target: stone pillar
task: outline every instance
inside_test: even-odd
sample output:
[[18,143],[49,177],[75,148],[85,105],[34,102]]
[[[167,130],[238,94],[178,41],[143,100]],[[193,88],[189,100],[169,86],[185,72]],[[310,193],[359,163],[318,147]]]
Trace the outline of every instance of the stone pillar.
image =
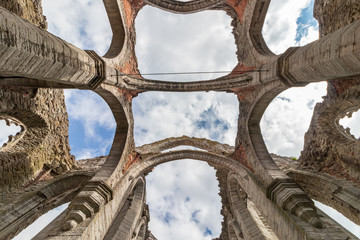
[[[0,189],[4,189],[9,190],[15,187],[35,182],[42,177],[45,173],[55,174],[61,174],[72,168],[74,164],[74,158],[70,153],[70,148],[68,140],[68,129],[69,123],[62,90],[57,90],[30,88],[25,88],[6,86],[0,86],[0,113],[3,119],[9,118],[13,118],[19,122],[23,130],[21,138],[16,139],[16,143],[9,142],[6,147],[0,148],[0,157],[2,164],[0,171]],[[0,6],[4,7],[42,29],[47,29],[46,19],[42,14],[41,0],[11,0],[9,1],[1,1]]]

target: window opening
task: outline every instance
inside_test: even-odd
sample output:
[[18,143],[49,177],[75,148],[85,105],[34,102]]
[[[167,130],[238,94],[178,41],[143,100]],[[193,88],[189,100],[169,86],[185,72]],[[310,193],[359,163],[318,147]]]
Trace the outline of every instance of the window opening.
[[269,152],[284,156],[298,158],[303,148],[304,140],[304,133],[308,130],[313,113],[313,109],[316,103],[322,101],[322,96],[326,95],[326,83],[314,83],[301,88],[292,88],[283,92],[272,101],[266,110],[261,120],[260,125],[265,143]]
[[14,121],[6,117],[2,117],[0,114],[0,148],[5,147],[19,139],[21,133],[25,131],[24,127],[20,125],[17,121]]
[[69,117],[69,140],[71,148],[71,152],[77,159],[83,159],[107,155],[109,153],[114,137],[116,126],[116,122],[110,109],[106,102],[98,95],[94,92],[81,90],[65,90],[65,102]]
[[339,124],[344,128],[347,133],[351,134],[354,138],[359,139],[360,137],[360,129],[359,125],[360,119],[360,110],[355,111],[357,112],[348,112],[348,115],[340,119]]
[[297,46],[302,46],[318,39],[318,22],[313,16],[313,12],[314,0],[308,1],[289,1],[285,2],[281,0],[272,0],[269,6],[268,12],[265,19],[263,30],[263,36],[266,43],[271,50],[276,54],[281,54],[290,47]]
[[[139,13],[135,21],[137,39],[135,48],[139,69],[141,73],[147,73],[200,72],[231,71],[236,66],[237,62],[235,41],[232,32],[231,21],[233,20],[223,11],[205,11],[193,14],[183,15],[170,13],[154,7],[145,6]],[[144,76],[145,78],[168,81],[176,81],[183,82],[213,79],[222,76],[229,74],[227,73],[204,73],[206,74],[178,75],[170,75]]]
[[179,137],[184,135],[192,137],[206,138],[215,141],[228,144],[233,146],[236,136],[239,107],[236,95],[232,94],[212,92],[204,93],[177,93],[155,92],[141,93],[133,102],[134,126],[134,135],[136,146],[140,146],[144,144],[150,143],[171,137]]
[[[48,26],[48,31],[82,49],[90,49],[95,51],[101,56],[105,54],[110,45],[112,37],[112,31],[110,25],[103,2],[101,1],[84,0],[80,1],[61,1],[43,0],[43,10],[44,14],[47,18]],[[81,14],[85,8],[86,10],[86,14]]]
[[147,201],[150,211],[150,216],[149,229],[158,240],[172,239],[174,240],[183,239],[196,240],[201,239],[213,239],[219,236],[221,231],[221,223],[224,218],[220,215],[221,205],[221,200],[219,194],[219,188],[214,169],[204,162],[192,160],[180,160],[159,165],[146,177],[147,187]]
[[49,211],[40,217],[34,222],[22,231],[15,237],[14,236],[13,240],[30,240],[46,227],[46,226],[58,216],[67,208],[69,203],[66,203],[62,205]]

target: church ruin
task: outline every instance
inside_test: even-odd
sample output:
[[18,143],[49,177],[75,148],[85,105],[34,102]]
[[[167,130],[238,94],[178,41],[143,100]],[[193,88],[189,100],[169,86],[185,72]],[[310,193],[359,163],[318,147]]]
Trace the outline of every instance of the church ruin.
[[[149,213],[145,197],[145,175],[159,164],[185,158],[204,161],[215,168],[219,182],[223,216],[221,240],[256,239],[309,239],[313,240],[358,239],[314,205],[313,199],[332,207],[360,226],[360,141],[339,125],[339,119],[360,109],[360,2],[356,0],[315,0],[314,15],[320,25],[320,39],[302,47],[292,47],[280,55],[273,54],[265,44],[261,32],[270,0],[195,0],[187,2],[172,0],[103,0],[113,32],[113,38],[108,52],[102,57],[92,50],[83,50],[47,32],[47,23],[42,13],[41,0],[0,0],[0,119],[21,126],[21,131],[0,148],[0,239],[11,239],[44,213],[66,202],[70,202],[69,207],[33,239],[83,239],[156,240],[148,229]],[[207,10],[222,10],[231,16],[237,51],[238,64],[229,75],[212,80],[186,83],[159,81],[144,78],[140,75],[134,50],[136,38],[134,22],[138,12],[145,4],[175,13],[184,14]],[[185,92],[190,91],[223,91],[236,94],[239,102],[238,134],[232,146],[204,139],[185,137],[171,138],[140,146],[135,146],[133,135],[132,99],[145,91]],[[304,148],[298,162],[268,153],[259,126],[262,115],[270,103],[278,94],[287,89],[321,81],[328,81],[327,96],[316,105],[310,127],[304,138]],[[68,138],[68,121],[62,89],[89,89],[100,95],[110,107],[117,124],[114,140],[108,156],[78,161],[70,153]],[[164,151],[182,145],[198,147],[204,151],[189,150]]]

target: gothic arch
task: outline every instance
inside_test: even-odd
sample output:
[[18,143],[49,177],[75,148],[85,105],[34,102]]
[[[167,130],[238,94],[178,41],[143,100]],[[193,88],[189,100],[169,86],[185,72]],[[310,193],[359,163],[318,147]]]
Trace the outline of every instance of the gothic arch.
[[143,0],[148,4],[162,9],[168,11],[175,13],[179,13],[184,14],[189,13],[193,13],[206,10],[214,7],[225,2],[227,0],[193,0],[188,2],[184,2],[175,0]]
[[191,159],[203,161],[213,164],[217,164],[239,173],[247,174],[249,172],[244,166],[232,159],[227,157],[212,153],[202,151],[188,150],[181,150],[179,151],[167,152],[150,156],[142,161],[141,164],[135,164],[129,169],[128,176],[136,177],[147,171],[152,168],[160,164],[171,161],[183,159]]
[[11,119],[19,123],[22,128],[21,138],[17,139],[16,144],[11,144],[11,146],[3,148],[0,153],[5,154],[25,154],[30,151],[31,151],[43,141],[49,130],[48,131],[47,125],[43,118],[39,115],[32,111],[27,109],[13,109],[15,110],[6,111],[7,116],[6,118]]
[[128,112],[129,110],[129,104],[121,93],[114,88],[110,86],[106,85],[102,85],[102,87],[94,91],[99,94],[106,102],[110,108],[112,112],[116,122],[116,127],[115,134],[112,146],[106,160],[104,164],[98,173],[95,177],[94,181],[109,181],[109,179],[114,172],[116,173],[116,168],[119,168],[118,164],[122,158],[125,158],[128,152],[127,151],[130,146],[134,144],[132,137],[132,114]]
[[68,176],[61,177],[46,185],[37,187],[34,191],[22,199],[16,199],[15,204],[9,205],[7,209],[1,209],[0,212],[2,212],[0,219],[0,236],[4,239],[10,239],[19,233],[38,218],[50,210],[72,200],[84,185],[91,179],[91,175],[75,173]]
[[256,168],[255,171],[258,178],[266,185],[268,185],[275,179],[285,175],[278,167],[269,154],[262,136],[260,125],[261,119],[267,107],[276,96],[287,88],[279,82],[273,82],[266,84],[262,87],[256,88],[252,90],[246,99],[239,101],[240,113],[238,126],[239,126],[238,132],[244,133],[237,136],[236,143],[236,147],[250,146],[252,147],[246,147],[246,161],[248,161],[251,166]]
[[209,152],[214,153],[221,155],[230,155],[234,151],[234,147],[226,144],[223,144],[203,138],[199,138],[183,136],[181,137],[177,137],[164,139],[150,144],[146,144],[142,146],[136,148],[136,152],[140,153],[141,155],[154,154],[180,146],[190,146],[205,150]]
[[145,181],[143,177],[140,177],[134,181],[134,183],[127,192],[129,193],[123,205],[116,215],[108,231],[103,240],[130,240],[136,237],[140,237],[140,239],[145,239],[140,236],[146,237],[144,233],[143,234],[144,229],[140,229],[144,224],[143,218],[141,218],[144,208],[145,196]]
[[268,47],[263,37],[262,32],[263,26],[269,5],[270,5],[270,1],[268,0],[258,0],[255,5],[251,22],[249,30],[250,36],[250,38],[253,48],[258,52],[254,54],[259,55],[265,57],[263,58],[270,57],[275,57],[275,55]]
[[147,226],[147,221],[149,220],[145,216],[141,218],[137,224],[137,226],[134,232],[133,237],[134,240],[144,240],[146,236]]
[[270,238],[264,235],[261,231],[258,225],[254,220],[247,208],[247,197],[248,199],[246,192],[242,188],[235,173],[229,172],[227,181],[228,197],[230,205],[231,211],[234,217],[234,222],[236,222],[238,227],[240,231],[234,231],[239,233],[235,234],[240,237],[239,234],[241,232],[242,237],[239,239],[266,239],[270,240]]
[[127,34],[125,30],[123,20],[123,15],[125,14],[121,14],[120,10],[119,1],[108,0],[104,0],[103,2],[108,16],[113,34],[111,44],[107,52],[103,57],[109,59],[115,58],[119,56],[123,49],[127,40]]
[[252,81],[252,75],[244,74],[240,76],[227,76],[221,77],[217,79],[198,81],[188,82],[175,82],[154,80],[134,77],[135,76],[124,76],[123,81],[119,81],[116,86],[136,91],[157,91],[180,92],[208,91],[224,91],[230,88],[233,88],[241,86],[246,86]]
[[[1,176],[0,185],[0,189],[4,191],[9,190],[9,188],[20,185],[28,181],[37,170],[42,168],[44,163],[49,163],[50,159],[43,158],[39,160],[38,156],[33,157],[32,155],[39,153],[45,142],[46,138],[50,131],[48,124],[46,121],[46,116],[36,107],[37,100],[35,99],[37,91],[30,91],[28,95],[29,90],[23,89],[11,92],[11,90],[5,89],[0,89],[0,99],[10,103],[0,110],[0,114],[3,116],[2,119],[14,121],[21,126],[22,130],[8,145],[0,149],[0,159],[2,166],[0,169]],[[19,169],[30,169],[26,172],[22,172],[14,169],[15,165]],[[7,171],[12,177],[8,179],[5,174]]]
[[[290,231],[296,226],[301,227],[298,225],[308,222],[306,226],[313,230],[306,233],[310,239],[321,234],[330,238],[328,230],[333,226],[327,225],[319,228],[311,226],[314,220],[319,221],[327,221],[327,217],[322,215],[317,214],[312,202],[309,201],[304,193],[295,188],[296,194],[285,201],[290,199],[291,207],[286,211],[287,208],[285,203],[279,207],[279,202],[270,199],[266,196],[268,192],[252,173],[240,163],[233,159],[215,154],[206,152],[190,150],[175,151],[152,155],[139,161],[132,165],[123,179],[133,179],[162,163],[187,158],[197,160],[205,161],[216,167],[218,165],[235,173],[241,186],[248,195],[253,201],[264,218],[279,239],[298,239],[297,232]],[[271,188],[277,189],[277,187],[283,188],[281,182],[274,181]],[[286,185],[288,184],[293,185],[292,181],[286,181]],[[303,219],[303,223],[299,222],[299,218]],[[299,199],[296,199],[298,194]],[[341,233],[346,235],[347,234],[343,232]]]
[[5,114],[1,114],[0,116],[0,120],[4,120],[5,121],[7,126],[15,125],[20,127],[20,131],[15,134],[17,135],[13,136],[8,136],[8,141],[1,146],[0,147],[0,151],[4,152],[16,145],[21,139],[25,134],[26,130],[26,128],[24,124],[20,121],[17,119],[13,117],[11,117]]

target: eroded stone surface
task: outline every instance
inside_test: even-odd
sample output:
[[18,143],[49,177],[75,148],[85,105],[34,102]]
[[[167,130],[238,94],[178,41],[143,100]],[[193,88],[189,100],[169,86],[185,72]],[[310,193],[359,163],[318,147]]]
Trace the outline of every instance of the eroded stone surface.
[[[359,100],[360,78],[351,78],[346,80],[334,79],[328,82],[327,94],[324,98],[323,102],[316,104],[312,120],[308,131],[305,135],[305,139],[304,148],[299,159],[301,163],[302,167],[326,173],[354,181],[358,181],[360,177],[360,160],[358,151],[360,151],[360,141],[351,135],[348,129],[344,129],[339,124],[339,120],[346,115],[355,111],[360,108]],[[318,19],[320,31],[320,37],[324,37],[360,19],[360,3],[357,1],[345,1],[336,0],[332,1],[320,0],[316,0],[314,8],[314,17]]]

